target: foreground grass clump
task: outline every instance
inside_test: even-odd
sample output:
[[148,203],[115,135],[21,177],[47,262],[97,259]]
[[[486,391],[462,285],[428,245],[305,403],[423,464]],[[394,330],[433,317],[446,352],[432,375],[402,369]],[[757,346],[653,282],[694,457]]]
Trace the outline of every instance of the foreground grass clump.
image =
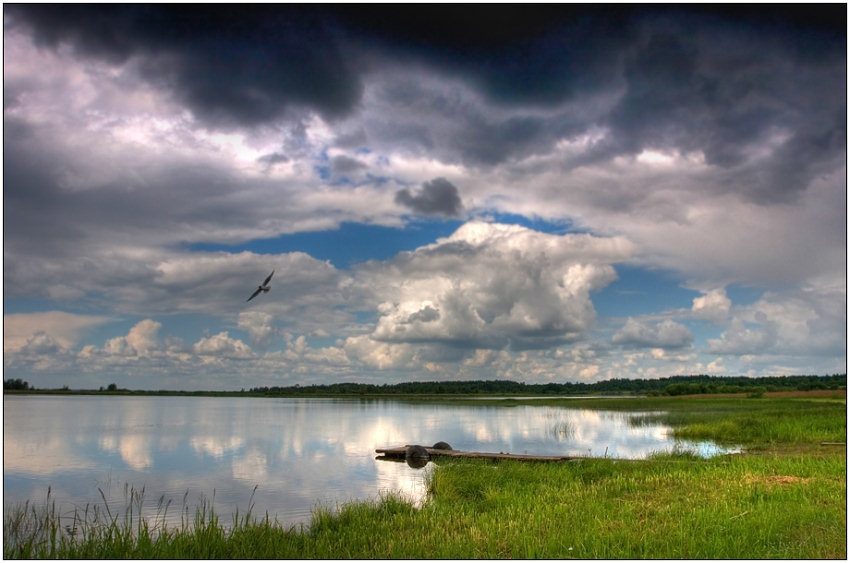
[[445,463],[430,474],[432,497],[420,510],[393,494],[371,501],[346,504],[337,511],[318,509],[309,528],[286,528],[264,518],[244,517],[225,527],[207,506],[197,511],[192,525],[174,530],[145,526],[90,526],[72,538],[63,527],[55,527],[47,540],[16,550],[6,542],[4,556],[30,558],[401,558],[782,558],[799,559],[844,558],[846,554],[846,463],[841,455],[739,456],[696,462],[660,456],[649,462],[619,462],[611,460],[585,460],[558,464],[473,461]]
[[580,461],[551,466],[531,464],[453,464],[434,474],[436,501],[425,509],[465,515],[463,540],[450,548],[457,557],[614,558],[811,558],[844,557],[846,550],[846,464],[839,455],[822,458],[761,456],[755,457],[734,456],[705,463],[657,459],[650,463],[626,463],[607,460]]
[[160,522],[130,517],[120,521],[101,510],[83,514],[70,526],[66,516],[60,520],[55,508],[8,511],[4,523],[4,556],[8,558],[265,558],[602,558],[801,559],[846,558],[846,449],[820,446],[820,442],[846,437],[846,405],[842,402],[779,399],[679,400],[659,415],[655,399],[644,404],[648,417],[666,416],[680,434],[726,440],[758,448],[758,455],[734,455],[702,460],[678,453],[635,462],[600,459],[553,463],[492,462],[477,460],[441,462],[429,472],[430,499],[419,509],[395,494],[334,509],[315,509],[310,525],[292,529],[247,512],[224,525],[205,503],[179,529],[168,529]]

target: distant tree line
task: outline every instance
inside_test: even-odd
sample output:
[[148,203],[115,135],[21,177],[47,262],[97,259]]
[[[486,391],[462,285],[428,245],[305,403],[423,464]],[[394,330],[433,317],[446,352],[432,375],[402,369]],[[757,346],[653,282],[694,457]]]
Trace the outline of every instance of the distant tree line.
[[847,377],[844,373],[829,375],[801,375],[764,377],[684,375],[655,379],[635,379],[617,378],[592,383],[574,382],[536,384],[504,380],[436,381],[407,382],[391,384],[340,383],[304,386],[297,385],[285,387],[259,387],[238,391],[152,391],[123,389],[112,383],[97,390],[70,390],[67,385],[59,389],[42,389],[37,391],[22,379],[4,379],[4,390],[46,393],[169,395],[227,396],[232,395],[287,396],[426,395],[536,396],[632,395],[669,396],[723,393],[743,393],[758,395],[765,392],[785,391],[833,390],[846,389]]
[[16,379],[12,379],[4,380],[3,385],[3,390],[29,390],[30,388],[29,383],[18,378]]
[[806,375],[760,377],[693,375],[681,375],[656,379],[612,379],[591,383],[574,382],[535,384],[504,380],[470,381],[412,382],[380,385],[359,383],[341,383],[305,386],[273,387],[256,387],[249,390],[251,394],[296,396],[323,395],[587,395],[593,394],[652,395],[671,395],[733,393],[758,393],[770,391],[797,391],[846,389],[846,373],[820,376]]

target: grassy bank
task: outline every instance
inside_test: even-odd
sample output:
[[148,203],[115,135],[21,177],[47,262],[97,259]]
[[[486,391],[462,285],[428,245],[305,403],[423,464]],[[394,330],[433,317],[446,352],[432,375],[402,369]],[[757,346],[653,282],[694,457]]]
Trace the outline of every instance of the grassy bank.
[[785,450],[816,447],[823,441],[846,442],[846,396],[831,397],[800,398],[792,397],[698,397],[686,398],[672,397],[569,399],[541,399],[530,401],[508,399],[474,400],[454,399],[453,403],[511,406],[525,405],[616,410],[641,413],[631,420],[633,424],[660,423],[673,427],[673,435],[678,438],[694,440],[711,440],[725,444],[742,444],[751,452],[780,448]]
[[687,455],[665,455],[643,462],[627,463],[601,459],[550,464],[540,463],[461,461],[441,462],[429,475],[430,498],[420,509],[396,496],[347,504],[336,510],[317,509],[309,526],[290,529],[249,513],[221,523],[210,506],[202,506],[178,529],[167,529],[159,523],[131,517],[117,523],[101,512],[81,519],[74,530],[58,520],[55,508],[10,510],[4,520],[5,557],[114,558],[737,558],[846,558],[846,449],[820,443],[846,440],[846,400],[762,399],[659,399],[596,401],[581,405],[646,411],[635,423],[660,418],[674,426],[678,435],[739,443],[758,453],[699,460]]

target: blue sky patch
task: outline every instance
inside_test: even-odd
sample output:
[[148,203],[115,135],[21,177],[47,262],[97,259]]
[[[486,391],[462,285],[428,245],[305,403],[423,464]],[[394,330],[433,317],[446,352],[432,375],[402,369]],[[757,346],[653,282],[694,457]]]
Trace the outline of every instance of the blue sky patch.
[[591,296],[598,315],[609,317],[624,317],[642,315],[692,307],[694,298],[699,297],[702,293],[681,287],[681,282],[671,273],[660,270],[652,270],[624,264],[616,264],[614,267],[619,278]]
[[211,252],[220,251],[236,253],[246,251],[262,254],[277,254],[291,252],[304,252],[317,259],[326,260],[339,269],[346,269],[355,264],[370,260],[387,260],[402,251],[411,250],[432,243],[438,238],[450,236],[463,222],[458,220],[446,221],[422,221],[409,224],[401,228],[343,222],[337,230],[305,232],[284,235],[270,239],[258,239],[235,245],[229,245],[213,243],[197,243],[190,246],[190,250]]

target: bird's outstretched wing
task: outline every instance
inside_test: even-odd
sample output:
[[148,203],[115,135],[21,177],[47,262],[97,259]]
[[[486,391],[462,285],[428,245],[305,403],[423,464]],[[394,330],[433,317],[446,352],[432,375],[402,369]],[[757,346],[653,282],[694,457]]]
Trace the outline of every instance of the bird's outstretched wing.
[[272,277],[274,273],[274,269],[260,286],[255,290],[253,294],[249,297],[247,301],[251,300],[258,295],[262,291],[268,292],[270,289],[269,284]]

